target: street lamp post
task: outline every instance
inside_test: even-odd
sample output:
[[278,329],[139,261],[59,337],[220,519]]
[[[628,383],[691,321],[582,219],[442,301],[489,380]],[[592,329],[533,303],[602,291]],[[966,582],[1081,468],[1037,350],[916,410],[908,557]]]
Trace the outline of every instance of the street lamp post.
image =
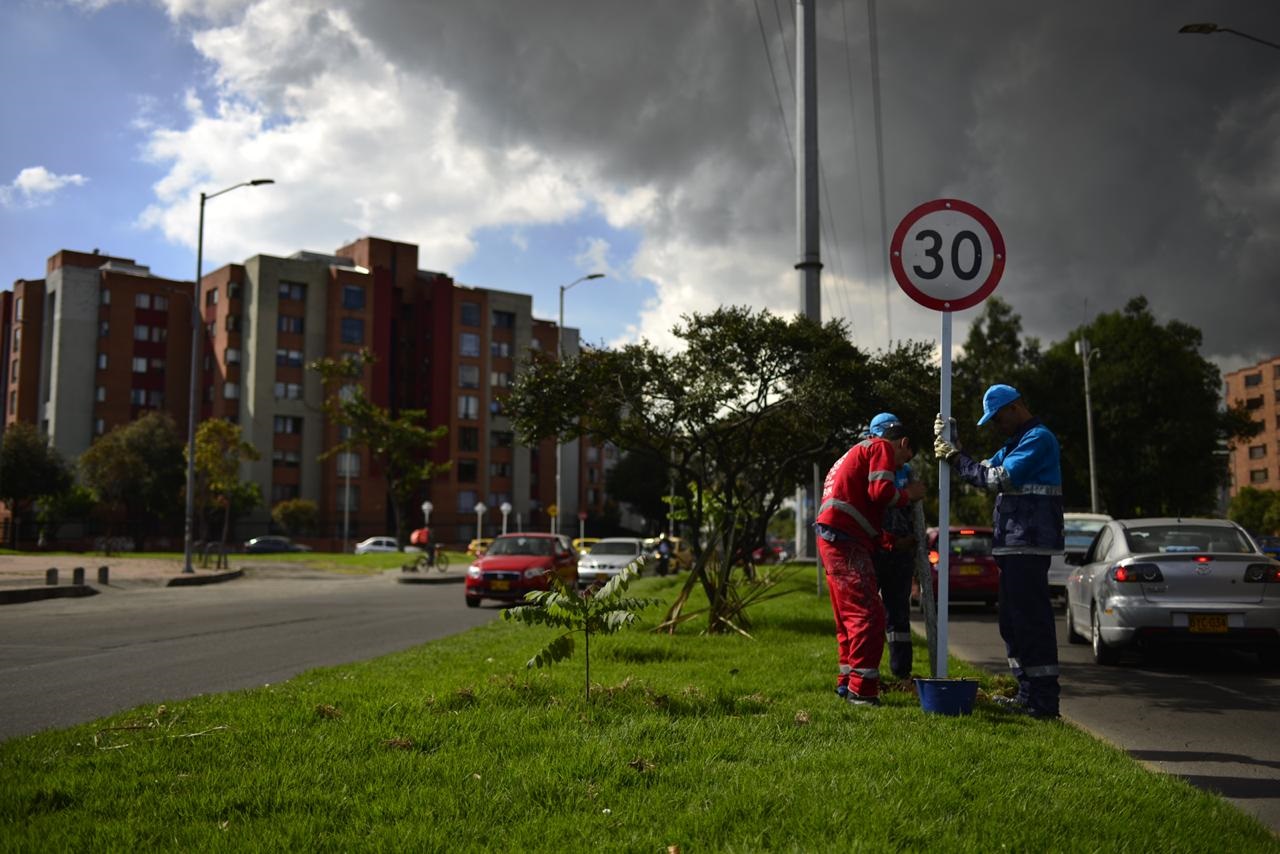
[[189,400],[188,451],[183,573],[193,573],[192,558],[192,541],[194,522],[195,450],[196,424],[198,416],[198,391],[202,324],[200,306],[204,218],[205,204],[208,200],[241,187],[274,184],[274,179],[255,179],[239,183],[210,194],[200,193],[196,276],[193,288],[191,313],[192,333]]
[[510,502],[505,501],[499,506],[502,514],[502,534],[506,535],[508,531],[508,516],[513,508]]
[[1075,352],[1081,356],[1083,368],[1086,411],[1087,443],[1089,464],[1091,512],[1096,513],[1100,512],[1095,459],[1090,384],[1090,363],[1092,358],[1102,351],[1092,349],[1088,340],[1082,336],[1075,344]]
[[429,521],[430,515],[433,509],[433,504],[428,500],[421,503],[421,509],[424,515],[424,527],[429,527]]
[[1201,34],[1230,33],[1275,49],[1280,50],[1280,44],[1263,39],[1243,32],[1226,27],[1220,27],[1213,23],[1205,22],[1186,24],[1179,29],[1179,34]]
[[[564,296],[566,291],[584,281],[603,278],[605,274],[597,272],[585,275],[568,284],[559,287],[559,320],[557,328],[557,360],[562,363],[564,359],[563,342],[564,312]],[[559,533],[559,521],[563,514],[564,510],[562,503],[562,445],[558,434],[556,440],[555,471],[555,505],[558,513],[553,517],[553,533]]]
[[478,502],[474,508],[477,519],[477,529],[476,538],[478,539],[483,537],[483,515],[488,509],[486,505],[482,502]]

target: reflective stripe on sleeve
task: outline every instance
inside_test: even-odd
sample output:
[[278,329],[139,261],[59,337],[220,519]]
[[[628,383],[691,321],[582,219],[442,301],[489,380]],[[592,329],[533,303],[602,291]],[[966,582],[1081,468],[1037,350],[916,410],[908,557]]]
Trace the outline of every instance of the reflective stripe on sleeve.
[[894,481],[896,476],[894,472],[882,470],[868,472],[868,482],[874,481],[885,480]]
[[880,674],[878,668],[853,668],[852,673],[864,679],[878,679]]
[[831,498],[824,502],[819,509],[818,514],[819,516],[829,508],[833,508],[849,516],[871,537],[876,537],[878,533],[877,529],[852,505],[839,499]]
[[1027,484],[1019,488],[1002,489],[1003,494],[1010,495],[1034,495],[1059,496],[1063,494],[1062,487],[1058,485]]
[[1059,667],[1056,665],[1045,665],[1043,666],[1029,667],[1024,669],[1024,675],[1030,678],[1045,677],[1051,676],[1055,677],[1059,675]]

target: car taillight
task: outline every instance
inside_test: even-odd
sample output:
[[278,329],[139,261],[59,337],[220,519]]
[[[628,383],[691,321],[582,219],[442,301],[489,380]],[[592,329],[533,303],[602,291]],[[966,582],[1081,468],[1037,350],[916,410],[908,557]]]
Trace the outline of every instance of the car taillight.
[[935,550],[931,550],[929,553],[929,559],[930,563],[936,566],[939,560],[939,553]]
[[1153,583],[1163,581],[1162,573],[1156,564],[1148,563],[1136,563],[1128,565],[1116,565],[1111,572],[1112,579],[1121,583]]
[[1280,582],[1280,565],[1266,564],[1252,564],[1247,567],[1245,574],[1244,581],[1251,583]]

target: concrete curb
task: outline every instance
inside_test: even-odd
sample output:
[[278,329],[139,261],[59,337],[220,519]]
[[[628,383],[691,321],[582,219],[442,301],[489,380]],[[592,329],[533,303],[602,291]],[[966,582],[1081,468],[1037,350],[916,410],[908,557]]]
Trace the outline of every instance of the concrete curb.
[[0,605],[7,604],[17,604],[56,598],[82,597],[96,595],[100,592],[96,588],[86,585],[72,585],[70,586],[56,586],[4,589],[0,589]]
[[169,579],[165,586],[169,587],[203,585],[227,581],[243,577],[243,569],[236,570],[202,575],[197,574],[189,575],[180,575]]
[[398,583],[409,584],[453,584],[465,582],[465,574],[441,573],[402,573],[397,578]]

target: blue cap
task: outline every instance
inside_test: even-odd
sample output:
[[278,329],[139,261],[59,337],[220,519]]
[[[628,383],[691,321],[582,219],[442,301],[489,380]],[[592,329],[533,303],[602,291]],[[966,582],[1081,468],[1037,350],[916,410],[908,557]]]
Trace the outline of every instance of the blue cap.
[[882,436],[884,431],[892,426],[900,426],[901,423],[895,414],[884,412],[875,416],[871,421],[868,431],[871,436]]
[[977,423],[980,427],[986,423],[1002,408],[1020,397],[1019,392],[1011,386],[1003,384],[996,384],[989,387],[983,397],[983,415]]

